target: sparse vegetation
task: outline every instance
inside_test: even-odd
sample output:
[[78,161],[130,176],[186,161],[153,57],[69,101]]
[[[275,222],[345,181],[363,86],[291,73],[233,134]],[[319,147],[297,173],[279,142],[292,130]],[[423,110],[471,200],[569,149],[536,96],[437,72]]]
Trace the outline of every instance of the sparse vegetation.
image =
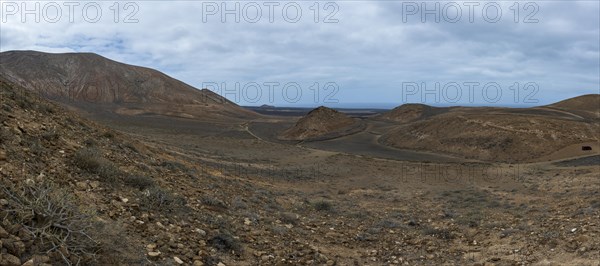
[[224,231],[211,238],[208,242],[211,246],[215,247],[218,250],[224,252],[234,251],[235,252],[240,253],[242,249],[242,247],[238,239],[237,239],[230,233],[226,231]]
[[74,163],[80,168],[89,172],[93,174],[97,174],[103,181],[114,182],[119,175],[121,174],[119,170],[112,162],[108,160],[103,158],[99,150],[92,148],[84,148],[75,153],[74,159]]
[[96,140],[89,138],[90,139],[86,139],[83,143],[86,147],[95,147],[97,144]]
[[173,194],[167,190],[156,186],[154,186],[144,191],[140,202],[141,207],[146,210],[157,210],[163,212],[171,213],[183,211],[186,205],[186,201],[183,197]]
[[29,149],[32,153],[39,156],[46,152],[46,148],[41,144],[39,140],[35,139],[30,142]]
[[280,219],[283,223],[295,225],[298,223],[299,219],[297,214],[288,212],[284,212],[280,214]]
[[116,137],[114,133],[111,131],[107,131],[103,133],[102,136],[103,137],[109,139],[114,139]]
[[47,141],[53,141],[57,140],[59,136],[57,132],[54,130],[49,130],[51,131],[47,131],[42,134],[42,139],[46,140]]
[[4,183],[0,192],[9,202],[8,207],[0,212],[4,214],[4,218],[22,226],[27,235],[33,242],[32,250],[28,252],[46,254],[58,254],[67,265],[90,262],[98,251],[99,247],[96,241],[90,237],[90,232],[93,226],[91,215],[81,211],[70,193],[50,182],[44,182],[38,183],[30,182],[19,186]]
[[221,208],[227,208],[227,204],[221,200],[215,197],[211,196],[203,196],[202,199],[202,203],[209,206]]
[[13,134],[11,133],[9,129],[2,127],[0,127],[0,143],[4,143],[9,141],[13,138]]
[[153,179],[147,176],[143,175],[130,175],[124,178],[124,183],[129,186],[142,190],[155,186],[155,183]]
[[161,163],[160,166],[164,167],[171,171],[176,171],[180,170],[185,172],[186,170],[187,172],[187,167],[184,165],[180,163],[172,161],[165,161]]
[[138,152],[140,151],[137,148],[133,143],[130,142],[126,142],[122,145],[125,145],[123,146],[137,153]]
[[320,200],[313,202],[313,204],[312,204],[315,210],[325,212],[330,212],[334,210],[333,204],[329,201],[325,200]]
[[459,216],[456,220],[457,223],[463,225],[470,227],[476,227],[480,226],[481,222],[483,219],[483,214],[478,210],[473,210],[469,211],[463,215]]
[[453,239],[454,237],[454,235],[448,230],[444,229],[428,228],[430,227],[423,229],[422,232],[425,235],[433,236],[441,239],[448,240]]

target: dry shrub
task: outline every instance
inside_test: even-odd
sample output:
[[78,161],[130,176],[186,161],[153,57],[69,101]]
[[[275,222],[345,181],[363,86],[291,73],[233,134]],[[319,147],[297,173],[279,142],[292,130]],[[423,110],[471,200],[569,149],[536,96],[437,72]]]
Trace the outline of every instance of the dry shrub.
[[0,212],[3,216],[11,222],[20,226],[33,242],[32,252],[42,254],[56,254],[62,259],[62,263],[69,265],[78,264],[85,264],[93,260],[95,255],[99,248],[97,242],[88,234],[93,226],[91,214],[81,211],[71,195],[65,190],[50,182],[46,181],[39,183],[32,182],[18,187],[12,184],[4,184],[0,192],[9,202],[8,208]]
[[96,149],[92,148],[84,148],[76,152],[74,157],[74,161],[75,165],[84,170],[90,172],[88,173],[96,174],[103,180],[111,182],[114,182],[120,174],[119,169],[110,161],[102,157],[100,152]]
[[131,176],[127,176],[124,180],[124,183],[129,186],[132,187],[142,190],[155,186],[155,184],[154,180],[150,177],[143,175],[129,175]]
[[157,186],[154,186],[144,191],[141,199],[140,200],[140,207],[146,210],[156,210],[161,212],[172,213],[176,213],[184,211],[187,203],[185,199],[181,196],[173,194],[167,190],[164,189]]

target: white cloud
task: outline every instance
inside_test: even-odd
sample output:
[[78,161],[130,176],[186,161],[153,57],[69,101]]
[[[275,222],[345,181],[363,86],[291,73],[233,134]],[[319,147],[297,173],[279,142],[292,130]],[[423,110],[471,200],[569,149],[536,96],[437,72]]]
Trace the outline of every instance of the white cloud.
[[[156,68],[199,88],[203,82],[227,82],[233,86],[233,82],[300,82],[310,95],[304,84],[335,82],[340,85],[339,104],[360,102],[401,103],[402,82],[443,82],[496,81],[502,84],[511,84],[515,82],[537,82],[540,86],[540,99],[543,104],[584,93],[598,93],[600,89],[599,70],[599,2],[533,2],[540,8],[535,17],[539,22],[530,24],[513,22],[512,3],[500,2],[504,14],[498,23],[488,23],[481,16],[481,12],[475,12],[474,23],[469,23],[465,13],[459,23],[434,23],[429,15],[427,23],[420,23],[420,16],[412,16],[407,23],[402,23],[402,2],[374,1],[337,2],[339,9],[335,16],[339,23],[321,23],[333,8],[324,11],[325,2],[320,2],[320,24],[313,21],[312,2],[300,2],[303,15],[298,23],[288,23],[282,16],[280,8],[288,2],[281,2],[276,10],[273,23],[269,23],[265,6],[262,19],[258,23],[232,22],[233,16],[228,16],[229,23],[221,23],[219,16],[210,16],[207,23],[203,23],[202,2],[140,1],[135,3],[140,9],[134,17],[139,23],[122,23],[128,10],[121,10],[118,23],[114,22],[113,12],[110,7],[114,2],[99,2],[103,13],[102,19],[96,23],[86,22],[81,9],[85,2],[76,8],[75,23],[70,23],[66,17],[58,23],[35,23],[32,16],[23,24],[18,16],[9,16],[6,23],[0,24],[0,51],[29,49],[50,52],[96,52],[115,60]],[[313,105],[311,96],[298,104]],[[521,10],[519,20],[523,20],[528,10]],[[3,8],[9,3],[22,3],[2,1]],[[236,2],[227,1],[230,7]],[[249,2],[238,2],[243,6]]]

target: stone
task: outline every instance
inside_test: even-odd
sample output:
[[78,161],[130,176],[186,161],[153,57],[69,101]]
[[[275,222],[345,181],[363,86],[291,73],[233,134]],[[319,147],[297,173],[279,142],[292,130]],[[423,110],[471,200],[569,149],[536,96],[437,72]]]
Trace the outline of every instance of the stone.
[[88,183],[84,181],[80,181],[76,183],[76,187],[80,190],[84,191],[88,189],[89,187],[88,188]]
[[100,182],[98,181],[92,181],[90,184],[90,185],[93,189],[97,189],[100,185]]
[[195,229],[196,232],[202,236],[206,236],[207,233],[203,230],[201,229],[196,228],[198,229]]
[[51,258],[45,255],[35,255],[34,254],[33,259],[36,265],[45,263],[49,263]]
[[0,206],[7,206],[9,203],[6,199],[0,199]]
[[12,240],[11,238],[10,242],[6,243],[4,243],[4,248],[6,248],[9,253],[14,255],[17,256],[21,256],[26,250],[25,244],[22,241],[18,240]]
[[44,180],[46,176],[43,172],[39,172],[41,173],[36,177],[36,181],[40,182]]
[[153,257],[157,257],[161,255],[161,252],[159,251],[151,251],[153,252],[148,252],[148,256]]
[[13,255],[9,254],[2,254],[0,261],[0,265],[11,266],[20,266],[21,264],[21,262],[19,258]]
[[195,260],[193,264],[193,266],[204,266],[204,263],[203,262],[199,260]]
[[180,265],[184,263],[180,258],[175,256],[174,258],[173,256],[173,258],[177,264],[181,264]]
[[146,248],[148,251],[152,251],[156,249],[157,245],[153,243],[149,244],[146,246]]

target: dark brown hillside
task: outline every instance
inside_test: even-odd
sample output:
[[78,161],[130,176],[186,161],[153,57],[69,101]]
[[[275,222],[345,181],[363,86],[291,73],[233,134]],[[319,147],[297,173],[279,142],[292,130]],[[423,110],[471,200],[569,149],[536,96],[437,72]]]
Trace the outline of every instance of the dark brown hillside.
[[360,129],[361,125],[360,121],[335,110],[322,106],[313,110],[299,120],[297,122],[294,126],[288,129],[281,134],[280,138],[286,140],[308,140],[321,138],[329,136],[341,136]]
[[0,73],[8,80],[44,96],[53,99],[69,104],[85,103],[79,107],[95,104],[115,104],[119,106],[118,111],[123,114],[142,114],[147,113],[180,116],[190,118],[201,118],[217,116],[232,117],[254,117],[256,114],[238,106],[234,103],[206,89],[200,90],[152,69],[120,63],[92,53],[81,53],[53,54],[31,51],[11,51],[0,53]]
[[404,104],[388,112],[381,115],[381,118],[391,121],[402,123],[406,123],[415,121],[433,116],[438,114],[443,113],[449,110],[449,108],[444,108],[434,107],[422,104]]
[[[212,175],[220,172],[195,161],[181,158],[167,148],[151,146],[82,118],[49,101],[34,97],[33,93],[18,87],[0,76],[0,218],[0,265],[114,265],[172,264],[180,260],[195,265],[213,265],[230,257],[239,258],[243,251],[243,246],[233,233],[240,231],[230,223],[243,218],[227,210],[228,195],[243,195],[258,190],[250,184],[222,176],[218,178]],[[211,190],[206,187],[222,187],[236,191]],[[256,204],[264,207],[267,203],[257,199]],[[252,203],[247,204],[253,208],[260,209]]]

